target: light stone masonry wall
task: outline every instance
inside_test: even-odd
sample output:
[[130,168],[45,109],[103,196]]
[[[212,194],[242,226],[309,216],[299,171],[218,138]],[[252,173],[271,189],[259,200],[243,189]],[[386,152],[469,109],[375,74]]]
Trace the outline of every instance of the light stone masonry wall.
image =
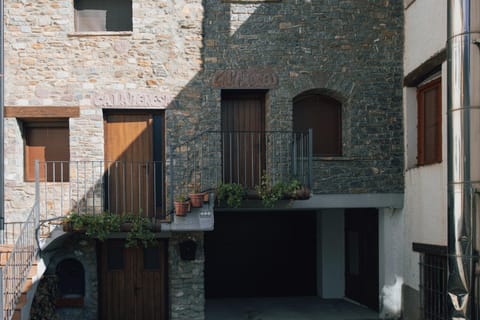
[[[107,93],[138,93],[171,97],[175,101],[166,112],[166,123],[170,131],[182,136],[194,133],[197,129],[198,119],[189,115],[201,109],[201,86],[189,86],[191,82],[202,68],[203,28],[203,10],[202,0],[133,0],[133,32],[82,34],[74,33],[74,9],[72,0],[5,0],[5,105],[18,108],[29,106],[80,107],[80,117],[69,119],[70,145],[70,161],[104,160],[103,110],[101,106],[94,105],[94,97]],[[8,117],[5,122],[5,181],[6,221],[23,221],[34,202],[34,183],[24,182],[24,171],[22,121]],[[169,306],[173,319],[203,319],[203,259],[194,262],[195,271],[187,276],[193,280],[172,280],[171,302]],[[180,275],[185,265],[172,253],[169,274]],[[196,303],[193,311],[191,306],[184,306],[178,292],[187,297],[195,296],[194,300],[189,298],[189,303]],[[49,186],[48,194],[59,197],[59,186]],[[71,169],[71,181],[81,172]],[[167,134],[167,144],[178,137]],[[198,282],[202,285],[190,287],[191,282]],[[41,205],[48,208],[51,203],[45,202]]]
[[[103,160],[103,108],[93,105],[93,96],[107,92],[137,92],[167,95],[176,99],[178,108],[171,108],[166,115],[175,118],[185,116],[185,108],[198,109],[200,94],[195,92],[181,96],[178,95],[201,68],[202,30],[203,7],[201,1],[155,1],[149,0],[133,1],[133,32],[87,34],[74,33],[74,14],[73,1],[12,1],[6,0],[5,5],[5,65],[5,106],[80,106],[80,118],[70,118],[70,161]],[[6,193],[6,207],[7,219],[23,220],[19,212],[26,212],[33,204],[33,184],[23,182],[23,141],[21,137],[21,128],[15,119],[7,119],[5,145],[7,157],[5,161]],[[191,133],[193,129],[180,120],[174,127],[188,127]]]

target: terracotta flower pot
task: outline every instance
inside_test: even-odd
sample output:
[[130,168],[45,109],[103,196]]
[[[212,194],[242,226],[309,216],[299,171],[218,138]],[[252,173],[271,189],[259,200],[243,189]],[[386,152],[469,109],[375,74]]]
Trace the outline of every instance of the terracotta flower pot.
[[188,201],[175,201],[174,204],[175,210],[175,214],[178,216],[185,216],[190,210],[190,202]]
[[190,193],[189,196],[191,202],[191,206],[195,208],[199,208],[203,206],[204,197],[204,193]]

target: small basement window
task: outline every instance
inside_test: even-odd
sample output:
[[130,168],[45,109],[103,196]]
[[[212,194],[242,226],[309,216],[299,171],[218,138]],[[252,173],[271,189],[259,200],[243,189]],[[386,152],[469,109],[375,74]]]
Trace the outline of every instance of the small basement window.
[[75,32],[91,32],[114,31],[132,31],[132,0],[74,0],[75,18]]
[[56,303],[57,307],[79,307],[83,306],[85,291],[85,272],[82,264],[77,259],[66,259],[57,264],[56,273],[58,280],[58,295]]
[[45,121],[37,120],[24,122],[25,150],[25,181],[35,181],[35,160],[39,160],[40,164],[40,180],[51,182],[65,182],[69,181],[69,161],[70,157],[69,148],[69,132],[68,119],[62,119],[58,120],[51,120]]

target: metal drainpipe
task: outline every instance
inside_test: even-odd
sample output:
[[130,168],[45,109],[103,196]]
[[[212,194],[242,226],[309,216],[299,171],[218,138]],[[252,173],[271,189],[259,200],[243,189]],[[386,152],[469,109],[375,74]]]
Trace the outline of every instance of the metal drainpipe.
[[449,269],[447,290],[449,303],[449,313],[450,319],[475,319],[478,314],[475,293],[477,250],[479,246],[478,233],[476,232],[477,214],[475,207],[476,190],[480,190],[480,55],[480,51],[475,45],[475,41],[480,38],[480,0],[448,0],[448,31],[447,35],[448,61],[447,97],[448,147],[448,263]]
[[4,170],[4,1],[2,0],[0,2],[0,66],[0,169],[1,167],[0,174],[0,242],[2,245],[5,241],[4,234]]

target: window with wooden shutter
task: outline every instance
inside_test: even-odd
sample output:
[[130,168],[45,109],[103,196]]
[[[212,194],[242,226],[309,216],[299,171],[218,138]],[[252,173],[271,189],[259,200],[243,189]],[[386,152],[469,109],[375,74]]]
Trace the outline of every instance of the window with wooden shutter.
[[75,16],[75,32],[90,32],[113,31],[132,31],[132,0],[74,0]]
[[442,127],[441,123],[442,119],[441,112],[442,108],[441,87],[441,79],[439,78],[420,86],[417,90],[418,118],[418,123],[417,128],[418,132],[417,155],[417,162],[418,166],[439,163],[442,161]]
[[312,128],[313,140],[313,156],[342,156],[342,140],[341,111],[342,107],[340,102],[330,97],[324,95],[307,93],[308,94],[302,94],[296,97],[293,102],[293,125],[294,131],[303,131]]
[[69,135],[68,120],[61,120],[45,122],[41,121],[24,122],[25,146],[25,181],[35,181],[35,160],[39,160],[40,164],[40,181],[63,182],[69,181],[69,160],[70,156],[69,149]]

